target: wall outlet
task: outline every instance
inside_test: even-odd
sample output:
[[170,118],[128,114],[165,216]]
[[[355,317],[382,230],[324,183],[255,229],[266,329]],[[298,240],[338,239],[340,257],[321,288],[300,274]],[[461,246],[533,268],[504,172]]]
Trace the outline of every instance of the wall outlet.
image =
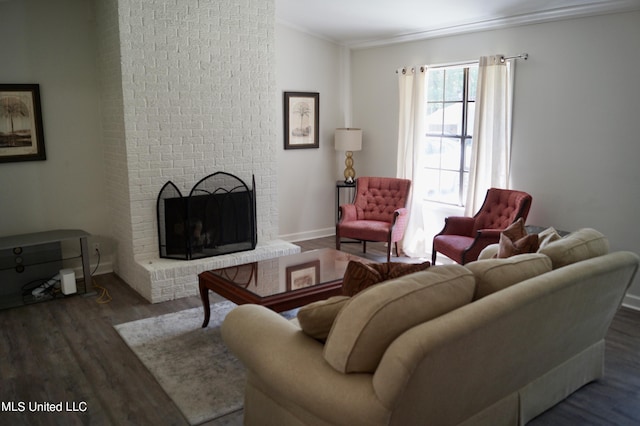
[[93,245],[93,250],[94,254],[96,252],[100,252],[100,243],[96,242],[94,242]]

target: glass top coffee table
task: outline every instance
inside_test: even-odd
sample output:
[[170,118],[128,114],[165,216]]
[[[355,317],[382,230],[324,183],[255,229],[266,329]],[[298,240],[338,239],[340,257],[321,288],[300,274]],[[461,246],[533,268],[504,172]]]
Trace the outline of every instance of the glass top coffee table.
[[237,304],[253,303],[265,306],[277,312],[288,310],[336,295],[341,294],[343,276],[349,261],[354,260],[366,263],[371,261],[333,249],[320,249],[272,259],[207,271],[199,274],[199,288],[205,316],[202,328],[208,326],[210,314],[209,289]]

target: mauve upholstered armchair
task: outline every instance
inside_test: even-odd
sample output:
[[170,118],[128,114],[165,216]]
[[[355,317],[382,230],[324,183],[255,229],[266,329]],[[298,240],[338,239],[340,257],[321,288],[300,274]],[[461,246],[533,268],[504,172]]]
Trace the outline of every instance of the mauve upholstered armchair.
[[436,253],[439,252],[460,264],[464,264],[476,260],[483,249],[489,245],[499,243],[500,233],[515,221],[521,218],[526,221],[533,198],[528,193],[520,191],[495,188],[491,188],[487,192],[484,202],[479,211],[472,217],[452,216],[445,219],[445,225],[442,231],[433,238],[432,265],[436,260]]
[[406,179],[379,177],[361,177],[356,180],[356,192],[354,203],[341,205],[339,209],[339,219],[336,225],[336,249],[340,250],[342,238],[360,240],[363,244],[363,252],[366,252],[366,241],[386,242],[388,246],[387,255],[387,263],[391,259],[392,245],[396,245],[396,256],[398,252],[398,242],[403,238],[408,219],[408,213],[407,206],[411,181]]

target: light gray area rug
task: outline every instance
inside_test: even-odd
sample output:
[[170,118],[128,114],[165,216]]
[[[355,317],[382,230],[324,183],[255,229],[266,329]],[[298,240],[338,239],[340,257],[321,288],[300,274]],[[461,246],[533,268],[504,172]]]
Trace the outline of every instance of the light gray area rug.
[[116,325],[115,329],[156,379],[192,425],[203,423],[242,409],[245,378],[245,370],[241,363],[231,353],[223,342],[220,333],[220,325],[228,312],[238,305],[228,301],[222,301],[211,306],[211,319],[207,328],[201,328],[203,317],[202,308],[195,308],[151,318]]

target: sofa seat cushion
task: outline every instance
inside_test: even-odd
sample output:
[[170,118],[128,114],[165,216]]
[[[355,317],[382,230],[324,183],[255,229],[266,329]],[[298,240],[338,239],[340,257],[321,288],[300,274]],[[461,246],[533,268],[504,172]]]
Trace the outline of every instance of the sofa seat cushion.
[[347,296],[335,296],[327,299],[309,304],[300,308],[297,314],[298,323],[304,333],[318,340],[323,341],[327,338],[335,319],[340,311],[351,298]]
[[552,264],[550,259],[546,256],[542,254],[530,253],[532,254],[524,254],[502,259],[488,259],[471,262],[465,265],[475,276],[476,284],[476,288],[474,296],[474,300],[476,300],[520,282],[548,272],[552,270]]
[[607,254],[609,251],[609,243],[606,237],[602,233],[590,228],[583,228],[567,235],[561,239],[551,242],[539,250],[539,252],[548,256],[552,260],[553,269],[555,269],[595,257]]
[[329,364],[341,373],[374,372],[389,344],[408,329],[466,304],[472,300],[475,289],[475,280],[472,273],[461,265],[444,265],[433,267],[370,287],[354,296],[339,313],[328,336],[324,349],[324,357]]

